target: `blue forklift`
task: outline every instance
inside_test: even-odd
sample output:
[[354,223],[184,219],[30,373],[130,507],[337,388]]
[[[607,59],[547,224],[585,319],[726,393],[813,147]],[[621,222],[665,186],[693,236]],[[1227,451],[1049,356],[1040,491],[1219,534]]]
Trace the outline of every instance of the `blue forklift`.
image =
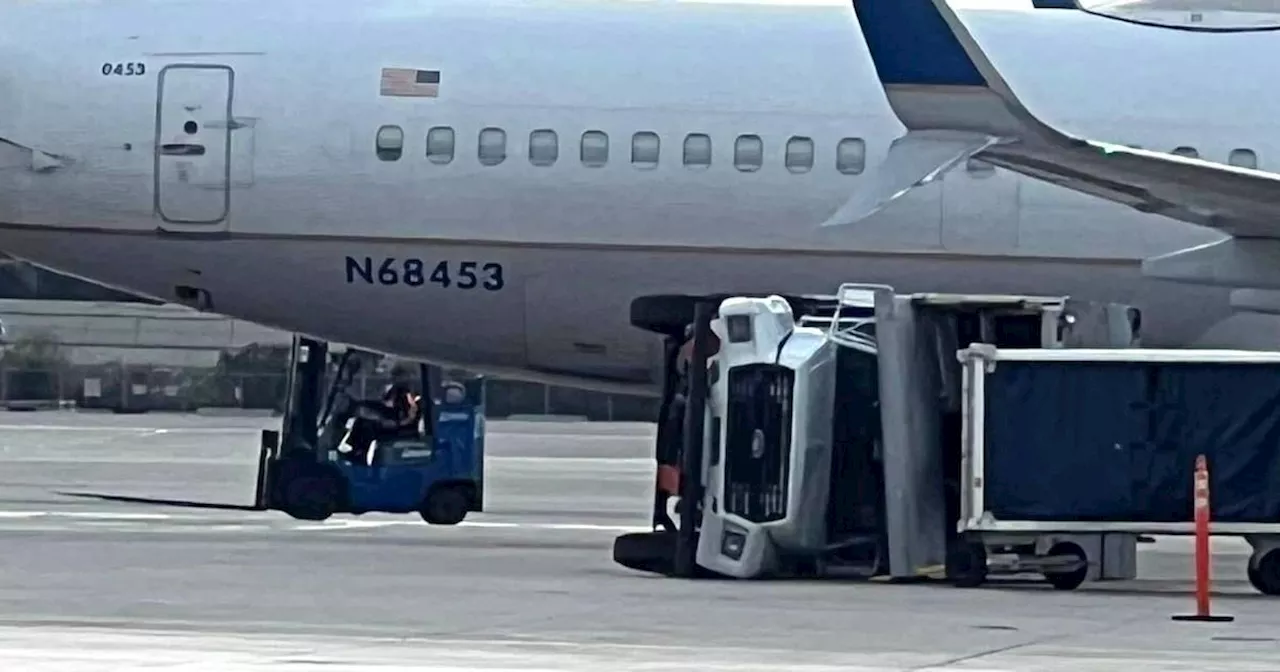
[[327,342],[303,336],[294,337],[282,431],[263,430],[254,509],[282,511],[298,520],[319,521],[339,513],[363,514],[368,512],[417,513],[429,524],[458,525],[469,512],[483,511],[485,382],[480,377],[444,386],[442,399],[434,399],[429,366],[419,364],[420,416],[416,432],[391,435],[376,441],[366,455],[349,447],[350,424],[358,418],[377,423],[387,423],[386,415],[378,412],[379,400],[363,401],[351,390],[368,354],[349,348],[335,357]]

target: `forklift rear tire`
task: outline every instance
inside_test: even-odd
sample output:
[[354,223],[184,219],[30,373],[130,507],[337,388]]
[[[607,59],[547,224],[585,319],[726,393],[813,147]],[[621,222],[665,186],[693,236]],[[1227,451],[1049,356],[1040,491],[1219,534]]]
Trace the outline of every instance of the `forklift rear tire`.
[[435,525],[456,525],[464,520],[470,508],[470,497],[464,486],[454,485],[435,488],[428,495],[419,512],[425,522]]
[[616,538],[613,547],[613,559],[615,563],[637,571],[667,575],[674,573],[674,563],[676,544],[676,533],[664,530],[660,531],[631,533],[621,535]]
[[300,475],[291,479],[286,486],[285,493],[284,512],[297,519],[311,521],[321,521],[330,517],[338,509],[338,483],[330,474],[321,474],[312,475]]

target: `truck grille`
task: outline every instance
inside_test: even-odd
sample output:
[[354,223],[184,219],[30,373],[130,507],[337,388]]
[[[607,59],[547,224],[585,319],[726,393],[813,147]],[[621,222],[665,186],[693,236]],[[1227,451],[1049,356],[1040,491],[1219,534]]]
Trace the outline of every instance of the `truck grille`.
[[732,368],[728,375],[728,403],[725,422],[725,511],[758,523],[780,520],[786,516],[792,424],[794,371],[772,364],[754,364]]

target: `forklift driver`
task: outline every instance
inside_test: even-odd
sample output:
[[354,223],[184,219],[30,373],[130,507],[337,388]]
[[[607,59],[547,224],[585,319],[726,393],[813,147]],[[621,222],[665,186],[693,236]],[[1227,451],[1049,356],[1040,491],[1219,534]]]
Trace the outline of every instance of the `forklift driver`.
[[391,410],[395,425],[388,427],[381,438],[414,437],[418,435],[418,423],[420,419],[420,396],[413,391],[414,373],[411,368],[397,363],[391,370],[392,382],[384,393],[382,400],[384,405]]
[[392,381],[384,393],[381,399],[386,420],[376,426],[373,435],[373,443],[403,438],[419,438],[418,424],[421,418],[420,396],[413,391],[414,376],[412,368],[397,363],[391,370]]
[[369,459],[369,451],[375,442],[401,438],[414,438],[419,435],[418,424],[421,418],[420,397],[412,389],[413,376],[410,368],[397,364],[391,370],[392,382],[382,396],[380,403],[372,401],[358,402],[361,406],[376,413],[381,418],[377,420],[357,416],[354,420],[347,442],[353,448],[349,456],[353,461],[367,463]]

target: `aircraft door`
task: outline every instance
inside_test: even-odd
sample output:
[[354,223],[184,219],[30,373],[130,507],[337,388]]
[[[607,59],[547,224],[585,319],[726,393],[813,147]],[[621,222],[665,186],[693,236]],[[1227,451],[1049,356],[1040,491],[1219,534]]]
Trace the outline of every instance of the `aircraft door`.
[[230,204],[232,111],[234,72],[229,66],[212,64],[178,64],[164,67],[159,73],[156,114],[154,211],[161,221],[160,229],[179,231],[225,231]]

